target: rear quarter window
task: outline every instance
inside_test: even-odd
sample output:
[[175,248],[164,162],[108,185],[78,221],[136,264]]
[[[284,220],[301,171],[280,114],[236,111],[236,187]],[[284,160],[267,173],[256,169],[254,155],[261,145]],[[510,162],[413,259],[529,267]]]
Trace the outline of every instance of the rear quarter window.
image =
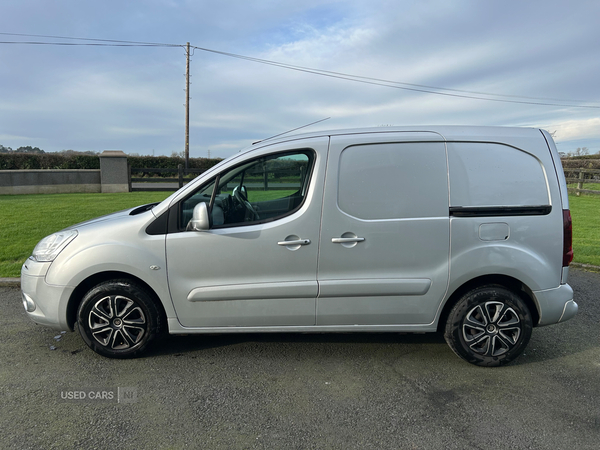
[[539,160],[529,153],[506,145],[493,143],[447,143],[450,180],[450,207],[471,207],[494,206],[508,207],[515,206],[532,206],[549,205],[548,185],[543,166]]

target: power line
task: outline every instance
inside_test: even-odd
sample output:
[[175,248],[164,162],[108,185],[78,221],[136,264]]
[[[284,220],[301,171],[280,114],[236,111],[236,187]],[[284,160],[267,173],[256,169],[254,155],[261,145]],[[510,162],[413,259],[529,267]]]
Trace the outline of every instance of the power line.
[[17,42],[13,41],[0,41],[0,44],[10,44],[39,45],[67,46],[85,46],[108,47],[185,47],[181,45],[174,46],[176,45],[149,44],[128,44],[106,43],[80,43],[58,42],[51,42],[29,41],[21,41]]
[[585,101],[571,99],[567,100],[566,99],[546,98],[532,97],[512,95],[488,93],[473,91],[439,87],[417,84],[361,76],[355,75],[350,75],[338,72],[330,71],[319,69],[313,69],[305,67],[282,63],[240,55],[203,48],[199,48],[200,50],[217,53],[228,56],[274,65],[283,66],[296,69],[316,71],[335,75],[346,76],[354,78],[380,82],[385,83],[402,85],[430,89],[465,93],[472,94],[512,98],[520,98],[536,100],[542,100],[568,102],[575,102],[582,103]]
[[[119,40],[105,39],[83,38],[79,37],[71,37],[48,35],[27,34],[13,33],[0,32],[0,35],[10,36],[33,37],[59,39],[71,40],[90,41],[111,43],[128,44],[137,44],[147,46],[181,47],[186,47],[183,45],[177,44],[157,43],[134,41]],[[27,44],[28,42],[15,41],[11,42],[0,42],[3,43],[23,43]],[[48,43],[54,45],[61,45],[61,43]]]
[[[251,57],[199,47],[193,48],[203,51],[264,64],[317,75],[374,85],[404,90],[461,98],[508,103],[548,106],[570,107],[579,108],[600,109],[600,106],[590,105],[581,105],[562,103],[552,103],[544,102],[542,98],[514,96],[496,94],[478,93],[470,91],[463,91],[455,89],[433,87],[366,77],[299,66]],[[439,92],[431,89],[443,90],[466,93],[502,97],[520,98],[539,101],[515,100],[481,97],[477,95],[472,95],[458,94],[447,92]],[[555,99],[555,101],[573,102],[573,100],[561,100]]]
[[[545,106],[566,107],[590,109],[600,109],[600,106],[586,104],[582,105],[573,103],[585,103],[582,101],[532,97],[489,93],[431,86],[395,81],[312,68],[283,63],[200,47],[191,46],[191,48],[220,55],[301,72],[338,79],[391,88],[450,97],[507,103]],[[142,47],[185,47],[185,45],[175,44],[88,38],[11,33],[0,32],[0,35],[26,37],[31,37],[85,41],[92,41],[84,43],[61,42],[23,41],[0,41],[0,44],[75,46]]]

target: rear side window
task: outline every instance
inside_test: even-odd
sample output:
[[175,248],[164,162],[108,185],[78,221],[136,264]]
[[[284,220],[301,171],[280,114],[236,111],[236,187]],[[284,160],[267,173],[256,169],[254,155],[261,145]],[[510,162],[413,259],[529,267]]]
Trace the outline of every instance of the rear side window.
[[445,148],[443,143],[392,143],[351,146],[343,150],[340,159],[338,183],[338,207],[348,215],[365,220],[381,220],[448,216],[448,186]]
[[450,207],[484,207],[488,206],[515,207],[549,205],[549,199],[547,181],[543,168],[539,160],[530,154],[506,145],[491,143],[448,143],[448,156],[450,179]]

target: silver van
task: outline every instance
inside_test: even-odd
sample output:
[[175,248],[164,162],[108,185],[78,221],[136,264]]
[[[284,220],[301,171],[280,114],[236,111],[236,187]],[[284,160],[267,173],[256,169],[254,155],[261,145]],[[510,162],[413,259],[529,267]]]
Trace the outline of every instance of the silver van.
[[331,131],[291,136],[260,142],[213,167],[161,203],[142,206],[72,226],[41,240],[21,269],[23,305],[33,321],[59,329],[77,329],[89,347],[103,356],[120,358],[138,356],[160,333],[339,332],[442,332],[453,352],[473,365],[496,366],[510,362],[525,349],[534,327],[558,323],[574,317],[578,308],[567,280],[572,257],[571,224],[566,184],[556,147],[549,133],[536,129],[476,127],[395,127]]

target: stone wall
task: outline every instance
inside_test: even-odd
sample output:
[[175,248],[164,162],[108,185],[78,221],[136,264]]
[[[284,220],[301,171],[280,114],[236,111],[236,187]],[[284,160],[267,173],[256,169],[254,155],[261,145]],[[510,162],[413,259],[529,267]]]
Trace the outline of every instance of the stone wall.
[[39,194],[68,193],[129,192],[129,175],[126,155],[120,151],[105,151],[100,156],[100,170],[53,169],[31,170],[0,170],[0,195]]
[[101,178],[100,170],[4,170],[0,172],[0,195],[37,194],[68,193],[97,193],[101,192]]

